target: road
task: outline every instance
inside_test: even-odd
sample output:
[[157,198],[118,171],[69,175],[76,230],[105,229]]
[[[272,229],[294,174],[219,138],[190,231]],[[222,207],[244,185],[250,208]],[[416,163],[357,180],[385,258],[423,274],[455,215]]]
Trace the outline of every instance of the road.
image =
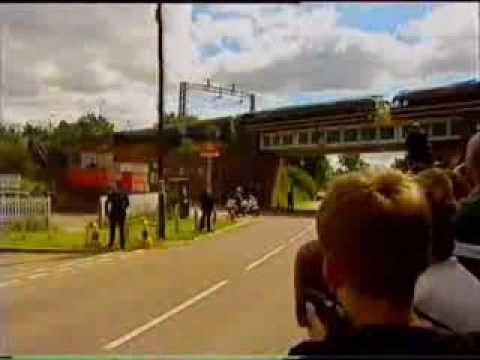
[[304,337],[304,331],[297,328],[294,315],[293,280],[293,260],[299,246],[314,237],[313,220],[305,218],[265,217],[238,229],[219,234],[212,238],[199,240],[189,245],[145,251],[141,250],[128,253],[118,252],[86,257],[0,255],[0,302],[2,321],[0,327],[2,353],[22,354],[77,354],[82,355],[103,354],[168,355],[177,354],[284,355],[289,347]]

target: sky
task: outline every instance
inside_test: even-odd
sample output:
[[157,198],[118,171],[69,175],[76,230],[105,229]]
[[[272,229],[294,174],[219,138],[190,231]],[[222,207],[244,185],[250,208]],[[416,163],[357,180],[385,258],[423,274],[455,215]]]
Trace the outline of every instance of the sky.
[[[389,96],[400,90],[434,86],[472,78],[476,74],[478,34],[477,3],[323,3],[293,4],[167,4],[164,8],[164,39],[167,112],[177,112],[179,81],[203,83],[209,78],[215,84],[235,87],[256,93],[257,109],[319,102],[338,98],[382,94]],[[117,129],[151,127],[156,120],[157,92],[157,29],[154,17],[155,4],[13,4],[1,3],[0,8],[0,24],[4,24],[6,62],[5,119],[10,123],[45,123],[49,117],[54,123],[62,119],[70,121],[87,111],[98,111],[115,122]],[[188,99],[188,113],[206,118],[248,111],[248,104],[237,99],[217,98],[192,92]]]

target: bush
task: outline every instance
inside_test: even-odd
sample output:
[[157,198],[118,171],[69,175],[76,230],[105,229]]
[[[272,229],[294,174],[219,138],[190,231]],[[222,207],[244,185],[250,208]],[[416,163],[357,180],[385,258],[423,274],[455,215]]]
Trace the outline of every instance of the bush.
[[316,189],[315,182],[310,174],[309,174],[304,170],[300,168],[292,166],[288,166],[288,175],[290,182],[294,189],[294,192],[299,192],[307,195],[307,199],[303,200],[312,200],[315,196]]
[[8,223],[8,230],[14,232],[29,231],[27,232],[43,231],[47,230],[48,226],[47,222],[45,218],[37,217],[31,217],[21,220],[13,220]]
[[33,160],[26,146],[21,143],[15,143],[4,141],[0,138],[0,166],[3,170],[8,172],[21,174],[28,177],[33,176],[35,171],[35,165]]

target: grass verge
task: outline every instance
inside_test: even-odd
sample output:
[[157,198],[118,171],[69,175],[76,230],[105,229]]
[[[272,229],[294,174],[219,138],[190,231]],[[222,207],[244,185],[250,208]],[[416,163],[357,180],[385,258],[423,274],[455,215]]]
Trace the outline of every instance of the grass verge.
[[[85,245],[86,231],[69,231],[60,227],[56,227],[48,230],[23,230],[19,229],[7,230],[0,234],[0,248],[7,249],[25,250],[38,249],[67,250],[80,251],[85,249]],[[195,228],[194,221],[191,217],[190,219],[180,219],[177,224],[172,220],[167,221],[166,226],[166,234],[167,242],[191,241],[197,238],[200,234]],[[137,249],[143,228],[143,218],[134,218],[129,222],[126,245],[127,250]],[[238,223],[229,221],[226,219],[218,219],[214,227],[214,234],[227,228],[233,227]],[[109,231],[106,226],[99,231],[101,247],[107,246],[109,237]],[[156,240],[156,225],[154,221],[150,221],[148,228],[150,236],[153,240],[154,246],[160,244]],[[117,229],[116,240],[116,246],[119,242]]]

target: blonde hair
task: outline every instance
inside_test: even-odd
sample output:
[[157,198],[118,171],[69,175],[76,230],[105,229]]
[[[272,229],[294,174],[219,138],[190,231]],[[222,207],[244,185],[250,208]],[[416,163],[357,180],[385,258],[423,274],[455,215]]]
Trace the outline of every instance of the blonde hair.
[[437,204],[443,205],[444,204],[450,204],[455,202],[455,197],[452,180],[446,171],[438,168],[432,168],[423,171],[417,174],[416,180],[422,187],[431,205],[434,206]]
[[430,210],[423,192],[413,178],[397,170],[386,168],[375,168],[349,174],[338,177],[331,186],[318,214],[318,222],[319,240],[326,258],[334,258],[341,263],[347,274],[350,286],[361,292],[380,298],[411,299],[417,276],[428,266],[430,259]]

